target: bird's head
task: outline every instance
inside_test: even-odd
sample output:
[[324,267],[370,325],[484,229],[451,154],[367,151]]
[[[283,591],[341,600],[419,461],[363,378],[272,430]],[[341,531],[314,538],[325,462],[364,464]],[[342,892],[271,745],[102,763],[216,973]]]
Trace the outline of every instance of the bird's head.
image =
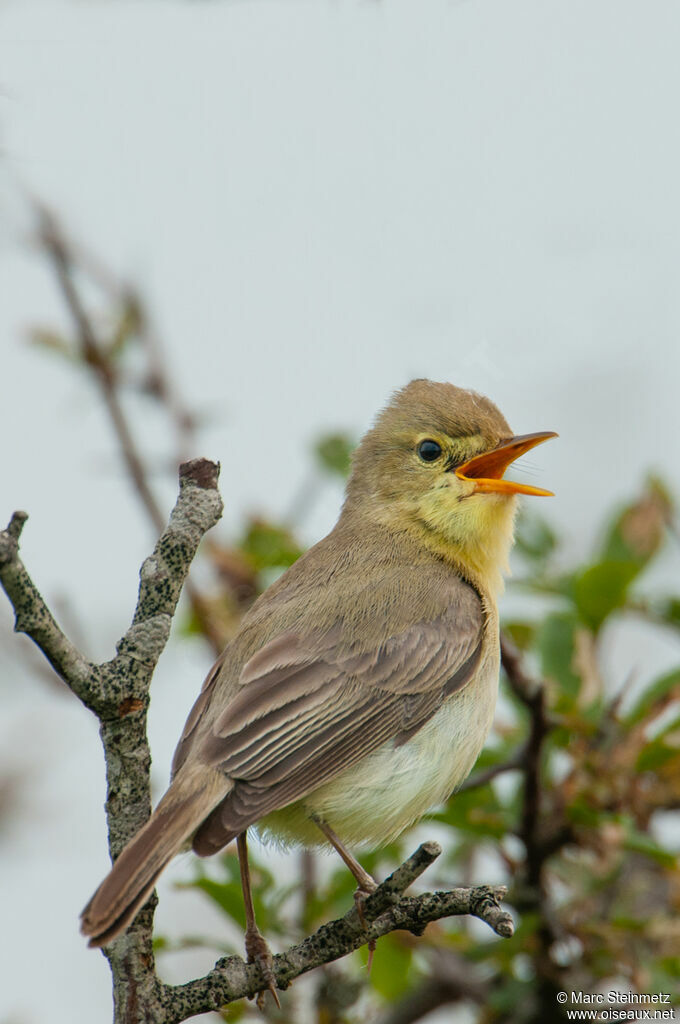
[[504,479],[504,472],[515,459],[546,439],[556,436],[553,431],[514,436],[502,414],[489,399],[447,383],[415,380],[396,393],[356,449],[347,492],[346,511],[364,513],[397,530],[405,530],[457,566],[466,575],[492,594],[500,589],[512,539],[518,494],[549,495],[553,492]]

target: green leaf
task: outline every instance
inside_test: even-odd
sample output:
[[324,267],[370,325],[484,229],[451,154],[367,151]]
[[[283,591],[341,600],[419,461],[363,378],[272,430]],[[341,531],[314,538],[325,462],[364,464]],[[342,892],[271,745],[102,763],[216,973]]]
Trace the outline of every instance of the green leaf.
[[191,887],[199,889],[203,892],[224,911],[226,915],[236,922],[241,928],[245,929],[245,914],[240,883],[220,883],[208,877],[204,876],[191,883]]
[[[409,975],[413,957],[412,950],[401,941],[398,935],[391,933],[378,940],[375,951],[371,970],[370,981],[372,986],[387,1000],[391,1002],[403,996],[408,990],[412,981]],[[362,960],[367,961],[367,948],[363,946],[361,952]]]
[[[193,881],[180,884],[181,888],[196,888],[202,891],[242,928],[245,928],[245,915],[237,855],[228,853],[222,856],[219,861],[219,867],[225,876],[224,880],[216,879],[207,874],[200,863],[196,864],[197,876]],[[250,852],[250,861],[253,904],[258,925],[265,932],[280,934],[285,930],[279,914],[282,905],[297,886],[279,886],[272,873],[263,867]]]
[[519,1006],[527,1008],[532,1005],[536,998],[535,991],[536,986],[533,980],[529,983],[514,978],[508,974],[503,979],[503,983],[491,990],[489,994],[489,1005],[496,1013],[500,1013],[502,1021],[512,1019],[513,1012]]
[[529,650],[533,642],[535,634],[535,625],[527,622],[512,621],[503,623],[503,631],[509,635],[515,645],[522,651]]
[[604,823],[608,816],[604,814],[599,808],[591,805],[589,793],[579,794],[570,804],[565,807],[565,815],[569,821],[580,826],[595,829],[600,825]]
[[72,341],[64,336],[52,330],[40,328],[35,328],[30,331],[29,339],[32,344],[69,359],[74,360],[77,354],[76,348]]
[[670,520],[673,510],[673,502],[667,487],[657,478],[651,477],[646,483],[643,493],[637,500],[627,506],[615,516],[606,533],[599,556],[601,561],[633,562],[639,571],[653,558],[663,543],[666,525]]
[[330,434],[320,438],[314,446],[314,453],[321,468],[326,471],[344,478],[348,476],[351,465],[351,455],[356,445],[346,434]]
[[573,601],[573,576],[569,574],[548,575],[534,574],[527,577],[515,576],[510,580],[512,587],[543,596],[563,597]]
[[664,620],[667,624],[677,628],[680,627],[680,597],[669,597],[662,599],[654,605],[654,610],[658,616]]
[[582,621],[596,633],[610,614],[625,605],[629,587],[639,570],[638,564],[633,561],[604,561],[591,566],[574,577],[572,590],[574,602]]
[[555,681],[567,695],[574,697],[578,694],[580,687],[580,679],[573,669],[575,646],[575,631],[578,626],[577,618],[571,613],[555,612],[547,615],[537,632],[536,643],[541,662],[541,671],[544,676]]
[[534,562],[545,562],[555,550],[557,546],[557,536],[546,520],[536,514],[523,510],[518,519],[515,535],[515,541],[518,551],[526,558]]
[[647,687],[633,708],[625,717],[626,724],[631,725],[645,718],[655,703],[677,688],[680,692],[680,666],[670,672],[663,675]]
[[221,1008],[218,1012],[220,1017],[229,1024],[235,1024],[242,1019],[247,1013],[247,1008],[250,1004],[245,1000],[238,1000]]
[[670,774],[674,762],[680,763],[680,752],[678,748],[677,738],[680,733],[680,718],[676,718],[667,723],[662,732],[646,745],[640,752],[635,766],[637,772],[659,772],[662,768],[666,774]]
[[260,519],[252,519],[249,523],[243,537],[238,546],[256,571],[272,568],[287,568],[297,560],[302,553],[302,549],[289,529]]
[[642,854],[664,867],[672,870],[678,867],[678,856],[656,843],[650,836],[633,829],[626,837],[624,841],[624,848],[630,851]]
[[514,825],[514,818],[508,808],[500,803],[491,785],[488,783],[483,786],[453,794],[443,811],[432,815],[433,819],[470,834],[497,839],[502,838]]
[[129,295],[124,302],[120,311],[117,316],[111,338],[107,346],[107,355],[114,360],[121,356],[131,339],[140,332],[143,322],[143,313],[138,300],[135,296]]

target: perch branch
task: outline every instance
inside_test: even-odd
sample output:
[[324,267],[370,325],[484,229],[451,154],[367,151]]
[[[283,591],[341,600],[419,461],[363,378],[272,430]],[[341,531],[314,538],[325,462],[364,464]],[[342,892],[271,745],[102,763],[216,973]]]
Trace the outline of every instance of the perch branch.
[[[437,843],[424,843],[364,901],[363,910],[366,926],[362,925],[355,906],[342,918],[321,926],[313,935],[274,958],[273,969],[278,989],[286,989],[296,977],[315,968],[341,958],[354,950],[395,930],[406,930],[420,936],[429,922],[456,915],[473,915],[487,923],[499,936],[509,937],[515,932],[512,917],[499,906],[507,891],[504,886],[482,886],[423,894],[415,897],[404,896],[404,890],[434,861],[441,851]],[[232,956],[220,960],[206,977],[178,986],[165,986],[161,998],[165,1011],[164,1024],[177,1024],[196,1014],[208,1012],[240,998],[254,996],[265,984],[259,966],[245,963],[240,957]]]

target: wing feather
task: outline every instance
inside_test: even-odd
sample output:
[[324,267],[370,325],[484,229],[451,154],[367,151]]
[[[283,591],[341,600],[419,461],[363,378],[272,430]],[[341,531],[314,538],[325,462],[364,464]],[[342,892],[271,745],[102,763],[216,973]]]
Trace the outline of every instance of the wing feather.
[[216,719],[213,729],[195,753],[213,767],[219,767],[237,783],[234,788],[195,834],[194,847],[200,854],[214,852],[249,825],[274,810],[302,798],[391,739],[397,746],[413,736],[451,694],[465,685],[473,674],[481,655],[484,615],[478,594],[460,580],[461,594],[440,616],[430,621],[417,623],[366,651],[355,645],[342,645],[340,625],[319,636],[300,637],[290,632],[278,636],[247,661],[241,673],[239,691]]

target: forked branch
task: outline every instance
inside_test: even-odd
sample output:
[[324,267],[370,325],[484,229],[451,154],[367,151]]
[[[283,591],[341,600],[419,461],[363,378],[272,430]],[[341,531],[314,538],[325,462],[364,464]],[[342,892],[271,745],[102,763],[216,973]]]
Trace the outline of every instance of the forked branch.
[[[118,644],[116,658],[99,666],[90,662],[73,645],[58,626],[19,557],[19,540],[27,514],[15,512],[6,530],[0,532],[0,581],[15,609],[16,629],[30,636],[74,693],[97,715],[101,725],[108,784],[107,813],[110,852],[114,858],[150,815],[149,758],[146,721],[151,676],[169,635],[180,592],[201,538],[219,519],[223,507],[217,488],[219,466],[206,460],[195,460],[180,467],[180,492],[177,503],[152,555],[141,565],[139,598],[130,628]],[[421,935],[428,923],[448,916],[470,914],[483,920],[501,937],[513,935],[512,917],[499,906],[505,894],[504,887],[469,887],[408,897],[403,892],[442,852],[436,843],[425,843],[365,900],[362,920],[354,907],[342,918],[322,926],[316,933],[273,959],[277,986],[284,990],[298,975],[342,957],[358,947],[400,928]],[[153,898],[126,932],[104,949],[113,974],[114,1020],[117,1024],[174,1024],[257,992],[264,986],[259,967],[234,956],[220,960],[207,976],[179,986],[164,985],[156,974],[152,946]]]

